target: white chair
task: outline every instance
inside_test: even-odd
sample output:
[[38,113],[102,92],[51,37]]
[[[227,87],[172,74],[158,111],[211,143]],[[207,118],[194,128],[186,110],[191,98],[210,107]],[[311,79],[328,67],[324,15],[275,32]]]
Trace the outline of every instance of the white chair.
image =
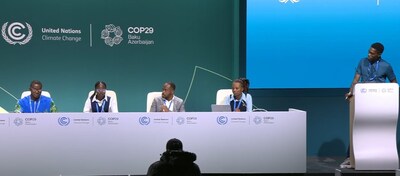
[[147,95],[147,103],[146,112],[150,112],[151,106],[153,101],[155,97],[163,95],[162,94],[162,92],[149,92]]
[[[31,92],[29,91],[24,91],[21,95],[21,99],[27,96],[31,95]],[[51,97],[50,93],[46,91],[42,91],[41,94],[42,95],[48,97],[50,97],[51,99]]]
[[232,94],[232,89],[221,89],[217,91],[216,98],[216,105],[224,105],[225,103],[225,99],[228,95]]

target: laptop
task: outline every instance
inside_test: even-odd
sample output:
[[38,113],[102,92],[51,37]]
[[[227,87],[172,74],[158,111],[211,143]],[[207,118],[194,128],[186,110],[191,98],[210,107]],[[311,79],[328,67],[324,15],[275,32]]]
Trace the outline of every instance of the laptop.
[[231,109],[230,105],[220,105],[212,104],[211,107],[211,111],[214,112],[231,112]]

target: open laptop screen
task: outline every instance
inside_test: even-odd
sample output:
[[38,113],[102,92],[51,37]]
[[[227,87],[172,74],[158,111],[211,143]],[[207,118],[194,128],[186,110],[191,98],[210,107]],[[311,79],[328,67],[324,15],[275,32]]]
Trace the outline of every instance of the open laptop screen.
[[212,104],[211,107],[211,111],[214,112],[231,112],[231,109],[230,105],[220,105]]

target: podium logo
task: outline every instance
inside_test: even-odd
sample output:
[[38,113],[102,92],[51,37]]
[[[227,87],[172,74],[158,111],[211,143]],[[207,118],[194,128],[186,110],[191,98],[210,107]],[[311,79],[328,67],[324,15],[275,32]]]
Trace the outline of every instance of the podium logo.
[[228,120],[229,119],[225,116],[220,116],[218,117],[217,118],[217,123],[221,125],[223,125],[227,124]]
[[58,125],[65,126],[69,125],[70,121],[70,118],[66,117],[62,117],[58,118],[58,122],[60,124]]
[[32,27],[27,23],[24,24],[19,22],[14,22],[10,24],[7,23],[9,22],[7,22],[2,25],[2,35],[5,41],[9,43],[10,44],[14,45],[16,44],[23,45],[27,43],[31,40],[33,31],[32,32]]
[[111,46],[120,44],[123,39],[122,37],[121,37],[123,33],[122,29],[118,25],[117,27],[112,24],[108,24],[110,25],[105,25],[105,29],[102,30],[101,34],[101,38],[104,39],[106,45],[107,45]]
[[367,89],[366,88],[362,88],[360,91],[362,92],[360,93],[366,93],[367,91]]
[[142,125],[146,125],[150,124],[150,118],[145,116],[139,118],[139,123]]
[[23,124],[23,119],[18,117],[14,119],[14,124],[17,126],[19,126]]

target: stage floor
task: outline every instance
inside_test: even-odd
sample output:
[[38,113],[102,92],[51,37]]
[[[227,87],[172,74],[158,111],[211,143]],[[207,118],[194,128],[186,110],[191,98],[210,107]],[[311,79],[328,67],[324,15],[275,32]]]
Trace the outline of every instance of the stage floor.
[[[345,157],[320,157],[312,156],[307,158],[307,172],[299,174],[287,173],[271,174],[273,173],[255,174],[211,174],[203,173],[202,176],[395,176],[395,171],[356,171],[353,169],[341,169],[340,164],[344,161]],[[200,168],[201,170],[201,165]]]
[[[322,157],[312,156],[307,158],[307,172],[303,174],[292,174],[288,173],[274,174],[207,174],[205,173],[201,175],[205,176],[395,176],[395,171],[356,171],[353,169],[340,169],[340,164],[344,161],[345,157]],[[335,170],[339,169],[341,172]],[[335,171],[336,171],[336,175],[335,175]]]

